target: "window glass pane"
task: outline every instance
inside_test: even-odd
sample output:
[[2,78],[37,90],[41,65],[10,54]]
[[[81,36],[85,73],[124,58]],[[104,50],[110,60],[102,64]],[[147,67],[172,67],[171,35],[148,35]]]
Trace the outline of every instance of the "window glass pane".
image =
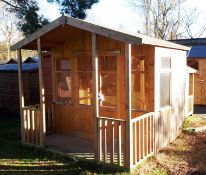
[[100,56],[100,59],[101,71],[116,71],[117,69],[117,65],[116,56]]
[[92,57],[88,55],[82,55],[78,57],[78,71],[92,71]]
[[69,60],[57,59],[56,62],[56,70],[70,70],[71,68],[71,61]]
[[162,59],[161,57],[161,68],[164,69],[170,69],[171,67],[171,59],[167,57],[163,57]]
[[79,80],[79,104],[90,105],[91,105],[92,97],[92,73],[80,73],[78,74]]
[[132,78],[132,85],[131,89],[132,97],[132,109],[143,111],[147,110],[147,95],[146,88],[147,90],[146,83],[148,83],[146,78],[147,74],[146,75],[146,70],[148,70],[147,57],[143,55],[138,55],[132,57]]
[[68,72],[60,72],[56,73],[57,90],[57,97],[56,97],[58,101],[65,102],[69,102],[71,99],[71,78],[69,70]]
[[141,110],[147,110],[146,101],[146,93],[145,78],[145,74],[143,73],[132,73],[132,85],[131,89],[132,93],[132,109]]
[[100,72],[100,106],[104,106],[115,107],[117,106],[117,83],[116,79],[117,63],[117,57],[115,56],[100,56],[99,60]]
[[78,80],[79,98],[79,104],[86,105],[91,105],[92,101],[92,59],[91,55],[80,55],[82,56],[78,56],[77,61],[78,76]]
[[131,66],[132,70],[133,71],[145,71],[145,56],[133,56],[132,59],[132,66],[131,64],[132,68]]
[[160,76],[160,107],[169,106],[170,104],[170,73],[161,73]]
[[116,107],[117,101],[116,87],[117,89],[116,80],[116,73],[102,73],[100,78],[101,84],[101,101],[100,105],[103,106],[107,106]]

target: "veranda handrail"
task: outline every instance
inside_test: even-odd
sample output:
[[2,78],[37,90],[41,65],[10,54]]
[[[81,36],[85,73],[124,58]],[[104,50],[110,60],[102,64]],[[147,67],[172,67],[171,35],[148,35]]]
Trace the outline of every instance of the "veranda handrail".
[[131,122],[136,122],[136,121],[144,119],[150,116],[155,114],[155,112],[150,112],[145,114],[144,114],[140,116],[134,117],[136,118],[131,119]]
[[96,117],[99,119],[110,120],[122,122],[126,122],[126,120],[122,119],[111,118],[99,116],[100,117]]

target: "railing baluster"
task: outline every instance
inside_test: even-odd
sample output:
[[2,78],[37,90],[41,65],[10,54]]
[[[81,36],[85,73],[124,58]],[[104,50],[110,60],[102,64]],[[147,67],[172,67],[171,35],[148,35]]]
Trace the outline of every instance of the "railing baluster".
[[35,127],[34,114],[35,109],[32,109],[32,143],[35,144]]
[[[126,152],[126,148],[125,145],[126,141],[125,137],[126,129],[126,121],[121,119],[112,118],[102,117],[97,117],[98,131],[98,158],[101,162],[102,158],[104,162],[107,162],[109,158],[108,155],[108,150],[106,149],[109,149],[110,157],[110,163],[116,163],[121,166],[124,161],[125,164],[125,156],[124,154],[122,158],[122,146],[124,146],[123,149],[123,154],[127,153]],[[117,162],[115,161],[116,159],[115,148],[116,150],[115,142],[115,138],[117,138]],[[108,134],[110,142],[110,144],[108,144],[107,136],[107,132],[109,132]],[[117,126],[117,137],[115,134],[116,128]],[[109,145],[109,148],[106,147]],[[123,130],[122,132],[122,128],[123,126]],[[104,159],[103,157],[104,154]],[[123,161],[122,160],[123,157]]]
[[107,162],[107,130],[106,132],[107,126],[107,120],[104,120],[103,124],[104,134],[104,162]]
[[114,163],[114,121],[111,120],[110,123],[110,162],[113,163]]
[[37,127],[38,129],[37,116],[37,110],[34,110],[34,114],[35,126],[35,144],[38,144],[38,130]]
[[121,166],[121,122],[119,121],[117,125],[118,135],[118,153],[117,157],[118,161],[118,165]]
[[152,115],[150,115],[149,120],[150,121],[149,125],[150,131],[149,129],[150,137],[149,136],[150,143],[149,154],[152,153]]
[[146,145],[145,156],[149,155],[148,154],[148,135],[149,137],[148,130],[149,130],[148,123],[148,118],[149,117],[145,118],[146,122],[145,130],[146,134],[145,133]]
[[138,122],[138,161],[142,160],[141,159],[141,145],[140,147],[141,143],[139,142],[141,141],[140,137],[141,139],[140,131],[141,127],[140,129],[141,125],[141,123],[139,119]]
[[142,147],[142,159],[144,159],[145,151],[145,138],[144,125],[144,119],[142,119],[142,144],[143,142]]
[[138,123],[134,122],[134,128],[133,139],[134,145],[133,143],[134,147],[134,151],[133,153],[134,159],[134,166],[137,162],[137,133],[136,124]]
[[102,119],[99,119],[98,117],[98,129],[99,127],[98,132],[98,146],[99,144],[98,149],[98,157],[101,162],[102,160]]

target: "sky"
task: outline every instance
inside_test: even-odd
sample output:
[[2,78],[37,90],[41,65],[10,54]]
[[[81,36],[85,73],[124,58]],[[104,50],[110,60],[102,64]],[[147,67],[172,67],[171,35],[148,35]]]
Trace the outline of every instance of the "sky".
[[[142,31],[142,23],[143,17],[141,13],[142,12],[137,12],[137,9],[132,8],[129,2],[132,0],[100,0],[99,3],[93,5],[91,10],[87,10],[87,16],[86,20],[97,24],[106,26],[114,28],[121,29],[129,31],[134,32]],[[198,27],[203,25],[206,17],[206,0],[187,0],[185,4],[186,9],[194,8],[195,6],[199,12],[197,26],[199,26],[193,30],[198,30]],[[51,21],[57,18],[62,15],[59,12],[59,7],[54,3],[48,3],[47,0],[38,0],[39,4],[39,6],[41,9],[40,14],[42,14],[51,20]],[[1,35],[0,38],[1,40]]]
[[[141,12],[137,12],[137,9],[132,8],[129,2],[132,0],[100,0],[99,3],[93,5],[91,10],[87,10],[87,16],[86,20],[98,24],[114,28],[121,29],[134,32],[142,31],[142,24],[143,16]],[[192,8],[197,8],[198,12],[197,26],[201,26],[206,25],[206,10],[205,8],[206,4],[206,0],[187,0],[184,5],[188,10]],[[53,20],[59,17],[60,15],[59,11],[58,10],[58,6],[55,4],[48,3],[47,0],[38,0],[43,14],[47,16],[49,19]],[[52,12],[50,13],[44,13],[46,12]],[[195,28],[194,30],[198,30],[198,27],[197,29]]]

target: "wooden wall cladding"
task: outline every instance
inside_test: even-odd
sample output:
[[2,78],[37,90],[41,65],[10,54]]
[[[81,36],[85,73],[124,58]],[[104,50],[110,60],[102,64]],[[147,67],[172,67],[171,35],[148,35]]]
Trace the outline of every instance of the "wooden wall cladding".
[[[93,139],[93,129],[92,106],[88,105],[80,105],[78,97],[79,90],[78,89],[77,56],[84,54],[91,54],[91,45],[92,47],[91,38],[91,33],[85,31],[79,30],[74,30],[73,32],[64,43],[63,48],[56,48],[52,50],[52,56],[56,59],[70,59],[72,63],[71,75],[72,77],[72,104],[56,104],[55,106],[56,132],[62,134],[80,137],[88,139]],[[116,81],[116,94],[117,102],[116,107],[100,107],[100,116],[105,117],[124,119],[126,118],[125,109],[125,97],[124,93],[125,89],[124,74],[124,53],[125,48],[124,43],[117,41],[113,40],[109,38],[97,35],[97,51],[98,55],[116,55],[117,60]],[[132,54],[145,54],[148,58],[149,70],[148,81],[146,84],[148,91],[148,100],[147,98],[148,107],[147,111],[133,111],[131,116],[136,117],[141,115],[146,112],[153,111],[154,107],[154,82],[154,70],[154,48],[147,45],[141,46],[132,46]]]
[[188,59],[188,61],[187,61],[189,66],[193,67],[198,70],[198,74],[195,75],[194,92],[194,104],[197,105],[206,105],[206,97],[205,93],[206,91],[206,59],[204,58],[202,59],[194,58],[192,59]]

